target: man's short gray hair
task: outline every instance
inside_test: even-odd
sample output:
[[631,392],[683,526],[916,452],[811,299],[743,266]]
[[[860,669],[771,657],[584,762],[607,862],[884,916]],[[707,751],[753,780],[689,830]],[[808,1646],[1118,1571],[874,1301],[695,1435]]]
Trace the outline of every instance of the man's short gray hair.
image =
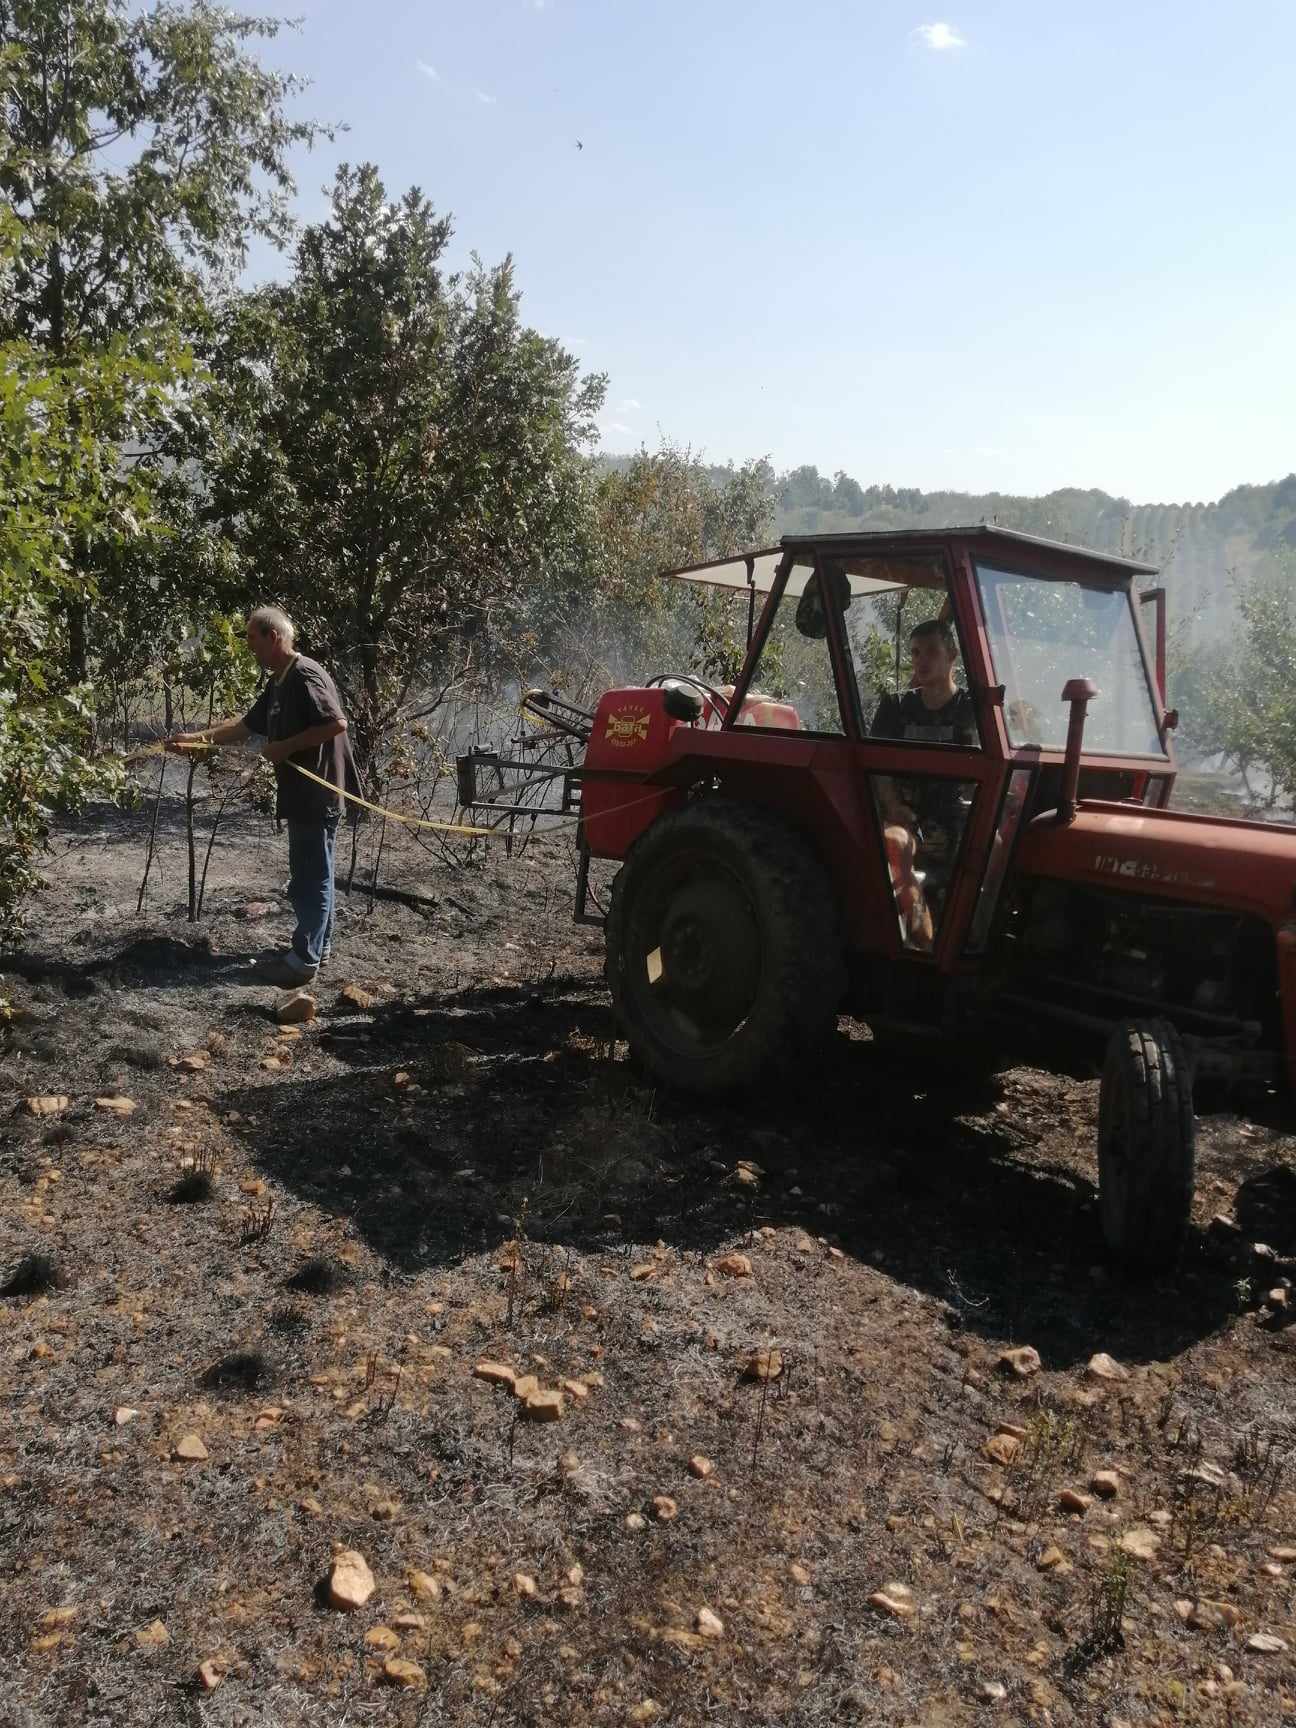
[[295,627],[285,611],[278,607],[267,605],[255,609],[248,618],[249,627],[255,626],[260,635],[275,634],[281,637],[289,647],[293,644],[295,636]]

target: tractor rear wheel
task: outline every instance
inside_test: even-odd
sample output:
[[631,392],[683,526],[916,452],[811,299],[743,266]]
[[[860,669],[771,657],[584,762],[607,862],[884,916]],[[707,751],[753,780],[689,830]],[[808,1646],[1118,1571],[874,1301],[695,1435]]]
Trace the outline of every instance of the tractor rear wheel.
[[1112,1257],[1131,1271],[1160,1272],[1172,1266],[1180,1253],[1190,1216],[1194,1186],[1195,1132],[1191,1069],[1178,1032],[1168,1021],[1151,1019],[1126,1022],[1115,1029],[1109,1039],[1101,1086],[1099,1136],[1100,1205],[1104,1238]]
[[820,1055],[832,1033],[845,979],[834,896],[827,873],[804,839],[774,816],[750,806],[714,799],[694,803],[655,822],[633,845],[613,885],[607,928],[606,974],[616,1012],[635,1058],[662,1084],[699,1095],[714,1095],[767,1082]]

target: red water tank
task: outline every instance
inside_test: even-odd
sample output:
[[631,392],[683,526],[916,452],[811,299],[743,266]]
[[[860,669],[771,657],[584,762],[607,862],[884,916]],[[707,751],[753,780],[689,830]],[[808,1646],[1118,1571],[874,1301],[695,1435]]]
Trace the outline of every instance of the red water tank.
[[[599,700],[583,762],[586,768],[621,771],[629,775],[646,775],[666,760],[669,737],[679,726],[689,724],[666,712],[667,691],[655,686],[621,688],[606,692]],[[675,790],[648,788],[633,780],[585,778],[581,784],[582,828],[585,842],[594,857],[622,858],[635,839],[660,813],[681,803],[683,794]]]

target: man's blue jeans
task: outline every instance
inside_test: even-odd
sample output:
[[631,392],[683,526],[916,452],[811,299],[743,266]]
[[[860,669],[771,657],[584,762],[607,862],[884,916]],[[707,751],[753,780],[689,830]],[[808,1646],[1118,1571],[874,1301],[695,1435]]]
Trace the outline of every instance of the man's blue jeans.
[[331,944],[334,913],[334,853],[339,813],[313,821],[288,820],[290,878],[287,891],[298,922],[292,941],[293,952],[305,967],[317,968]]

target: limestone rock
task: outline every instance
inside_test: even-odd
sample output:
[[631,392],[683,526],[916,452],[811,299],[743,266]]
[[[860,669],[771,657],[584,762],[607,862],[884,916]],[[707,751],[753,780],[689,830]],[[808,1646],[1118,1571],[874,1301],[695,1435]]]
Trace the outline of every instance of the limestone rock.
[[1068,1513],[1076,1515],[1083,1515],[1093,1505],[1090,1497],[1072,1488],[1066,1488],[1060,1491],[1057,1502],[1060,1509]]
[[753,1275],[752,1262],[747,1255],[737,1252],[730,1252],[713,1262],[712,1269],[721,1276],[731,1278],[747,1278]]
[[1161,1539],[1153,1530],[1144,1526],[1135,1526],[1121,1534],[1116,1543],[1125,1552],[1139,1559],[1150,1560],[1154,1559],[1160,1547]]
[[539,1378],[533,1374],[522,1374],[515,1379],[512,1388],[515,1397],[523,1401],[541,1390]]
[[1089,1486],[1093,1493],[1104,1499],[1113,1499],[1119,1496],[1121,1489],[1120,1478],[1114,1470],[1097,1471],[1090,1479]]
[[124,1426],[130,1423],[139,1415],[139,1411],[133,1407],[121,1406],[114,1411],[114,1423],[118,1426]]
[[981,1699],[985,1702],[992,1704],[1000,1704],[1007,1698],[1007,1689],[1002,1682],[988,1680],[981,1683],[978,1692]]
[[646,1528],[647,1522],[643,1515],[637,1512],[631,1512],[626,1516],[625,1524],[628,1529],[634,1532],[639,1532]]
[[656,1276],[658,1269],[657,1264],[650,1262],[638,1264],[632,1267],[629,1274],[632,1281],[641,1282],[651,1279]]
[[136,1645],[141,1648],[160,1648],[169,1642],[169,1632],[165,1624],[157,1619],[147,1625],[136,1629],[134,1636]]
[[424,1669],[417,1662],[398,1656],[389,1656],[383,1666],[383,1676],[388,1683],[406,1689],[414,1689],[426,1685],[427,1677]]
[[517,1375],[515,1370],[501,1363],[490,1361],[481,1361],[473,1369],[474,1376],[492,1384],[506,1386],[511,1389],[515,1386]]
[[200,1664],[196,1672],[196,1683],[201,1690],[207,1692],[213,1691],[219,1687],[224,1678],[223,1672],[214,1660],[208,1658]]
[[122,1095],[108,1095],[95,1098],[96,1109],[124,1118],[133,1114],[138,1107],[136,1101]]
[[200,1462],[208,1459],[209,1453],[200,1436],[195,1433],[191,1433],[182,1437],[173,1448],[172,1457],[178,1460]]
[[678,1515],[678,1504],[672,1497],[665,1495],[658,1495],[653,1497],[651,1504],[654,1516],[660,1522],[666,1522],[674,1520]]
[[401,1642],[399,1634],[393,1629],[385,1625],[380,1624],[368,1630],[365,1634],[364,1641],[368,1648],[393,1652],[399,1648]]
[[209,1056],[204,1052],[199,1051],[186,1054],[178,1058],[173,1066],[180,1072],[194,1073],[201,1072],[209,1066]]
[[780,1352],[775,1349],[754,1353],[745,1363],[742,1378],[749,1381],[770,1381],[778,1378],[783,1370],[783,1360]]
[[374,1576],[363,1556],[355,1550],[344,1549],[336,1554],[331,1563],[328,1578],[328,1596],[331,1606],[346,1612],[354,1611],[364,1606],[376,1587]]
[[992,1462],[1006,1467],[1011,1465],[1019,1455],[1022,1442],[1014,1436],[1002,1433],[996,1433],[984,1442],[982,1448],[983,1455]]
[[997,1360],[997,1365],[1002,1371],[1019,1378],[1028,1378],[1039,1372],[1041,1367],[1041,1360],[1037,1350],[1029,1345],[1002,1351]]
[[417,1598],[427,1600],[439,1600],[442,1594],[442,1585],[439,1579],[425,1571],[414,1569],[407,1573],[406,1580],[412,1594]]
[[358,1012],[366,1012],[374,1007],[376,998],[356,983],[350,982],[341,987],[338,997],[339,1005]]
[[1130,1378],[1129,1370],[1105,1352],[1100,1352],[1093,1355],[1088,1362],[1086,1372],[1092,1378],[1110,1382],[1123,1382]]
[[68,1095],[39,1095],[26,1097],[23,1102],[23,1107],[26,1113],[35,1116],[46,1116],[60,1114],[68,1109],[70,1101]]
[[527,1420],[542,1422],[553,1422],[561,1419],[564,1412],[564,1403],[563,1394],[556,1390],[541,1390],[530,1394],[522,1403],[522,1413]]
[[513,1574],[512,1585],[515,1593],[522,1598],[534,1599],[538,1597],[539,1591],[536,1579],[531,1575],[521,1572]]
[[718,1639],[724,1636],[724,1626],[722,1620],[709,1607],[703,1606],[697,1612],[695,1619],[695,1628],[703,1638]]
[[312,1021],[316,1018],[318,1004],[316,998],[307,990],[298,990],[293,992],[278,1003],[275,1010],[276,1020],[282,1025],[302,1024]]
[[703,1455],[698,1454],[690,1458],[688,1466],[690,1474],[699,1479],[706,1479],[712,1475],[715,1467],[713,1462]]
[[1260,1632],[1252,1635],[1247,1641],[1247,1649],[1255,1653],[1268,1654],[1278,1654],[1286,1652],[1288,1646],[1285,1640],[1275,1634]]

